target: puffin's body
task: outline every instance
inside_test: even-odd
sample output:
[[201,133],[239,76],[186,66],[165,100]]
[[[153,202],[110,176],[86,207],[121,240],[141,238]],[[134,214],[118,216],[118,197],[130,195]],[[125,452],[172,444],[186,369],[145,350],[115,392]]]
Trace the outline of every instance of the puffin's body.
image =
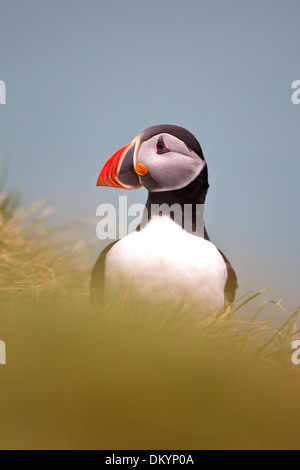
[[[195,137],[186,130],[178,126],[162,125],[152,127],[144,131],[129,144],[114,154],[102,169],[98,181],[98,186],[109,186],[130,189],[138,188],[143,185],[148,189],[149,194],[145,209],[144,225],[126,237],[109,245],[101,254],[92,272],[91,292],[94,299],[100,307],[129,295],[135,303],[142,303],[148,306],[184,305],[189,311],[200,318],[216,312],[225,305],[234,301],[237,284],[237,278],[233,269],[227,259],[210,241],[205,229],[200,234],[197,222],[200,208],[204,203],[209,186],[207,166],[200,145]],[[181,218],[174,218],[175,207],[182,209]],[[185,207],[190,207],[191,220],[187,220]],[[157,212],[157,207],[169,209],[166,216],[163,210]]]

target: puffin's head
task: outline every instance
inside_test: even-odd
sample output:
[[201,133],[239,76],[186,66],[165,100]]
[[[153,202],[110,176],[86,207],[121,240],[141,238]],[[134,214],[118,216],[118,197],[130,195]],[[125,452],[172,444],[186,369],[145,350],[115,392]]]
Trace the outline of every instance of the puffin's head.
[[107,162],[102,169],[98,179],[97,186],[107,186],[126,189],[136,189],[142,186],[146,187],[150,192],[159,192],[177,190],[186,187],[191,183],[201,174],[201,181],[204,187],[208,187],[206,162],[203,155],[201,147],[197,139],[188,131],[181,127],[170,125],[159,125],[148,128],[136,137],[132,142],[116,152]]

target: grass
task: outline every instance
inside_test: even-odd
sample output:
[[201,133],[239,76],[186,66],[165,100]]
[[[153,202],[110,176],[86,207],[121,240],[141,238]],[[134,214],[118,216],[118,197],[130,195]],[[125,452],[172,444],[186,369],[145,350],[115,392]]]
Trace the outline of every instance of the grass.
[[23,207],[17,194],[13,192],[7,195],[0,193],[0,299],[6,299],[17,296],[22,298],[26,297],[32,300],[49,296],[68,297],[70,286],[74,292],[82,293],[86,288],[85,280],[86,272],[82,269],[83,265],[87,270],[87,254],[80,243],[76,244],[70,240],[70,234],[75,226],[69,226],[51,229],[47,228],[47,215],[48,209],[43,201],[38,202],[29,208]]
[[[300,417],[299,399],[300,381],[300,366],[293,366],[291,360],[292,327],[299,312],[284,320],[282,329],[274,328],[273,318],[282,315],[280,303],[264,300],[259,308],[253,306],[258,298],[265,299],[266,293],[248,294],[237,301],[230,316],[223,311],[209,324],[201,329],[184,311],[175,308],[171,315],[164,315],[164,308],[151,311],[144,306],[129,305],[128,301],[99,312],[91,306],[88,296],[88,275],[90,268],[86,251],[66,235],[67,227],[49,230],[44,214],[44,206],[39,204],[25,210],[14,193],[0,197],[0,339],[7,343],[7,366],[0,366],[0,394],[1,398],[0,449],[300,449],[298,433]],[[264,312],[269,305],[273,310],[266,321]]]

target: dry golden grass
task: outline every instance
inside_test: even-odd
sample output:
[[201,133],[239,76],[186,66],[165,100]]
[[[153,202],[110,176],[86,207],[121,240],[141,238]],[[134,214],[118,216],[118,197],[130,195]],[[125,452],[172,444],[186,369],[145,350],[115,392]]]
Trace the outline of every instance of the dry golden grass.
[[22,206],[16,193],[13,192],[7,195],[0,193],[0,298],[19,297],[39,298],[51,295],[59,296],[66,296],[70,287],[75,292],[83,292],[86,287],[87,262],[88,257],[83,243],[75,243],[70,240],[70,233],[74,227],[70,226],[48,229],[47,224],[47,208],[42,200],[29,208]]

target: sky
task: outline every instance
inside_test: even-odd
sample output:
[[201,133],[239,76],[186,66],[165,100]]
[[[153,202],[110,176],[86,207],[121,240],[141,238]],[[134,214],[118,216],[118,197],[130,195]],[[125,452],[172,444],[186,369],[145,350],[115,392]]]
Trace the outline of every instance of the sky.
[[[147,194],[145,189],[127,192],[109,188],[96,188],[97,177],[104,163],[115,151],[129,142],[146,127],[163,123],[180,125],[191,131],[199,140],[208,164],[210,184],[205,213],[206,225],[212,241],[226,253],[238,273],[241,294],[271,285],[268,296],[277,300],[283,297],[285,306],[290,313],[300,304],[299,284],[300,270],[299,256],[300,172],[300,106],[292,103],[292,82],[300,79],[299,59],[300,29],[300,0],[226,0],[30,0],[0,0],[0,79],[6,82],[6,105],[0,105],[0,164],[9,161],[7,187],[18,189],[26,205],[43,198],[54,208],[53,223],[62,223],[94,218],[99,203],[117,203],[120,195],[128,195],[130,203],[144,203]],[[81,236],[96,243],[96,221]]]

